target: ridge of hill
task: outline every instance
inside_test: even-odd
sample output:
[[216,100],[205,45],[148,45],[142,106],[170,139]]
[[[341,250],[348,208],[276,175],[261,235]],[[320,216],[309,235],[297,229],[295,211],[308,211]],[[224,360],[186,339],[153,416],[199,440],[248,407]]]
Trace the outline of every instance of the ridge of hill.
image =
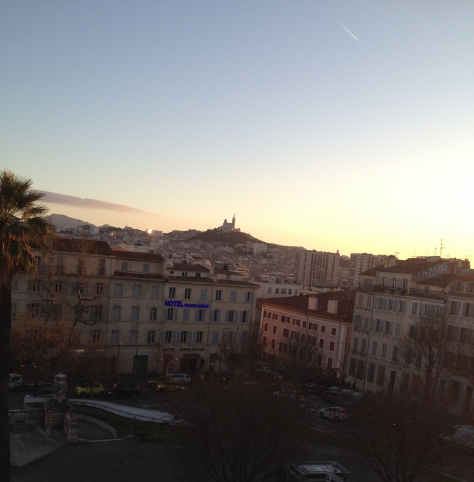
[[201,232],[194,236],[188,239],[191,240],[200,240],[208,242],[215,242],[237,244],[246,244],[249,240],[253,243],[265,243],[249,234],[242,232],[232,232],[226,233],[222,232],[217,229],[209,229],[209,230]]
[[65,215],[59,214],[51,214],[49,217],[52,224],[56,226],[58,232],[59,231],[64,230],[70,228],[75,228],[79,226],[87,225],[87,224],[91,225],[91,223],[86,222],[79,219],[72,218]]

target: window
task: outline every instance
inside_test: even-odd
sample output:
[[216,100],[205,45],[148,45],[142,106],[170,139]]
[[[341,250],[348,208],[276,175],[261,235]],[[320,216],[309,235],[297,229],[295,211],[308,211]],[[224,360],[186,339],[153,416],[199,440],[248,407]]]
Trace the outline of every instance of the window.
[[371,308],[371,302],[372,298],[373,297],[369,296],[367,298],[366,306],[367,308]]
[[320,349],[324,348],[324,339],[321,338],[319,341],[319,348],[322,348]]
[[281,294],[286,294],[287,292],[287,290],[283,288],[281,290]]
[[327,326],[323,325],[321,327],[321,333],[325,333],[326,331],[326,327]]
[[245,292],[245,302],[253,302],[254,300],[254,296],[253,292]]
[[144,264],[143,267],[143,273],[149,273],[149,264]]
[[170,299],[174,299],[175,298],[175,294],[176,290],[174,287],[170,287],[169,290],[169,296],[168,296]]
[[295,331],[292,331],[292,335],[291,338],[296,341],[298,341],[299,337],[299,332]]
[[332,368],[332,364],[333,360],[331,357],[328,357],[327,360],[327,367],[328,369]]
[[275,294],[279,294],[279,288],[276,288],[275,290]]
[[132,315],[131,317],[132,321],[138,321],[139,317],[139,307],[137,306],[132,306]]
[[56,273],[63,273],[64,271],[64,257],[62,256],[58,256],[56,260]]
[[204,309],[200,309],[195,311],[196,315],[195,321],[198,322],[202,322],[206,321],[205,318],[206,312]]
[[92,344],[99,344],[101,341],[101,330],[90,330],[90,339]]
[[212,334],[212,343],[214,344],[218,344],[219,342],[219,332],[217,331],[213,331]]
[[465,303],[464,312],[464,317],[469,317],[470,307],[470,303]]
[[367,316],[364,320],[364,325],[363,329],[366,331],[368,331],[369,323],[369,319]]
[[337,332],[337,329],[335,328],[331,328],[331,334],[332,336],[336,336]]
[[395,326],[395,335],[396,337],[400,337],[401,335],[401,323],[396,323]]
[[289,324],[290,322],[290,317],[286,316],[282,316],[281,318],[281,322],[284,323],[285,323]]
[[182,343],[186,343],[187,341],[187,336],[188,332],[186,331],[182,331],[181,333],[180,342]]
[[[296,319],[293,319],[293,326],[300,326],[300,320]],[[282,318],[283,320],[283,317]]]
[[34,292],[38,292],[41,291],[41,281],[39,280],[29,280],[29,290]]
[[273,334],[276,334],[277,332],[277,326],[273,326]]
[[264,330],[265,332],[268,331],[268,323],[265,323],[264,326]]
[[216,322],[220,322],[220,316],[221,310],[213,310],[211,313],[211,321]]
[[293,294],[292,293],[292,289],[289,289],[288,292],[289,295]]
[[207,296],[208,290],[206,289],[201,289],[201,293],[200,300],[207,300]]
[[118,344],[119,342],[119,330],[112,330],[111,333],[111,343],[114,344]]
[[187,277],[188,276],[188,272],[182,272],[181,276],[183,277]]
[[364,375],[364,360],[358,360],[357,365],[357,367],[356,378],[361,379],[363,379]]
[[118,296],[118,297],[122,296],[122,292],[123,286],[122,284],[115,284],[114,291],[114,296]]
[[150,310],[150,321],[156,321],[157,319],[157,307],[151,307]]
[[133,292],[133,297],[140,297],[141,293],[141,286],[139,285],[134,285]]
[[275,349],[275,341],[276,340],[272,339],[271,344],[271,349],[275,350],[273,349]]
[[13,318],[17,318],[18,308],[18,304],[16,303],[12,303],[12,307],[11,316]]
[[148,340],[147,338],[148,344],[152,344],[155,343],[156,332],[154,330],[150,330],[149,332],[148,330]]
[[137,330],[134,330],[130,331],[130,344],[138,344],[138,332]]
[[[63,293],[64,289],[64,285],[62,281],[58,281],[52,284],[54,285],[52,286],[54,294],[55,293]],[[98,283],[96,286],[96,290],[97,288],[97,286],[101,285],[103,288],[103,284],[102,283]],[[96,294],[103,294],[101,293],[97,293],[96,291]],[[39,290],[40,289],[36,290],[39,291]]]
[[102,316],[102,305],[98,305],[90,307],[90,319],[94,321],[97,320],[101,320]]
[[367,341],[366,339],[362,339],[361,348],[361,353],[366,353],[366,349]]
[[189,322],[190,320],[190,309],[184,309],[183,312],[183,322]]
[[197,278],[201,278],[201,273],[197,272],[196,274],[195,272],[195,277]]
[[322,366],[322,364],[323,358],[321,354],[318,354],[317,359],[317,364],[318,366]]
[[273,315],[273,320],[278,320],[278,315],[279,314],[275,313]]
[[113,309],[113,320],[120,320],[121,314],[121,307],[119,306],[114,306]]
[[272,292],[272,288],[270,287],[268,287],[267,292],[269,294],[273,293]]
[[309,327],[308,325],[309,330],[312,330],[317,331],[318,327],[318,325],[314,323],[309,323]]
[[167,321],[173,321],[174,319],[175,313],[174,308],[168,308],[167,310],[166,308],[165,315],[167,316],[165,316]]
[[154,299],[158,298],[159,294],[159,287],[157,286],[152,286],[151,294],[151,298],[155,298]]
[[383,386],[385,375],[385,366],[380,365],[379,367],[378,365],[377,380],[377,385]]
[[382,344],[381,358],[386,359],[387,357],[387,353],[388,345],[385,343]]
[[216,298],[215,296],[216,301],[221,301],[222,295],[222,290],[216,290]]
[[283,336],[284,338],[288,338],[289,334],[289,329],[283,329]]
[[18,279],[14,279],[12,282],[11,287],[12,291],[18,291],[19,289],[19,281]]
[[237,300],[237,291],[231,291],[231,297],[230,301],[232,302],[236,302]]
[[126,272],[127,270],[128,272],[128,263],[126,262],[122,262],[122,271]]
[[353,342],[353,350],[356,351],[358,350],[358,345],[359,339],[358,337],[354,337]]
[[172,341],[172,331],[166,331],[164,334],[165,343],[170,344]]
[[399,346],[395,345],[392,348],[392,360],[393,362],[397,362],[398,360]]
[[373,341],[372,348],[371,356],[377,357],[378,343],[377,341]]
[[413,316],[417,316],[418,312],[418,302],[412,302],[411,311],[411,315]]
[[367,380],[369,383],[373,383],[374,382],[375,374],[375,364],[369,363],[368,368],[367,376]]
[[363,306],[363,296],[361,293],[358,297],[358,306]]
[[226,311],[226,322],[234,322],[234,315],[235,311],[233,310],[228,310],[230,311]]
[[333,352],[335,348],[335,342],[331,341],[330,342],[329,351]]
[[195,332],[195,343],[202,343],[203,333],[202,331],[198,331],[200,332]]
[[349,376],[350,376],[354,377],[356,372],[356,366],[357,360],[354,358],[350,358],[349,365]]
[[184,298],[188,300],[191,299],[191,290],[190,288],[186,288],[185,290],[185,294]]

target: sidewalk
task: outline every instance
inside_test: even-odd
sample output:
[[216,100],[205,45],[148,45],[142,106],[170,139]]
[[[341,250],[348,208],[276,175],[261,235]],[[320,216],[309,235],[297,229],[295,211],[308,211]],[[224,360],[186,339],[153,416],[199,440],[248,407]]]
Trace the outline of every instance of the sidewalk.
[[69,399],[69,402],[73,405],[79,405],[92,407],[102,409],[123,417],[147,422],[158,423],[164,423],[177,425],[181,425],[181,422],[174,421],[174,416],[169,413],[158,411],[123,405],[119,405],[115,403],[103,401],[95,400]]

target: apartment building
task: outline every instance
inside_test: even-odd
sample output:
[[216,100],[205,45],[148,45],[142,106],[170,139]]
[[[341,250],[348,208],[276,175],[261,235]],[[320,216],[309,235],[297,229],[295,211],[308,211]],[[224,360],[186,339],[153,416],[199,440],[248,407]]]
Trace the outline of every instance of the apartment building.
[[384,266],[384,262],[387,256],[383,255],[376,255],[365,253],[351,253],[350,258],[350,263],[348,275],[348,282],[349,286],[354,287],[359,287],[359,281],[360,273],[364,272],[375,267]]
[[344,372],[354,306],[355,291],[344,291],[321,293],[316,296],[306,295],[260,300],[262,305],[261,326],[261,331],[266,347],[265,351],[268,358],[276,358],[283,364],[290,361],[292,349],[297,349],[306,344],[313,348],[308,351],[308,364],[318,368]]
[[[81,345],[96,344],[106,348],[116,360],[119,373],[131,373],[135,362],[138,372],[189,371],[215,369],[223,338],[235,340],[244,333],[255,319],[255,295],[258,285],[246,282],[242,274],[185,263],[174,263],[167,265],[161,254],[125,251],[111,248],[105,241],[57,238],[50,254],[45,260],[38,254],[38,270],[35,274],[21,273],[13,280],[13,324],[23,312],[28,317],[47,319],[53,311],[67,321],[78,317],[87,324],[78,322],[77,336]],[[77,304],[78,291],[85,300],[79,310]],[[218,365],[225,370],[225,362]]]
[[339,270],[339,261],[340,257],[339,252],[335,253],[323,252],[312,250],[300,250],[296,253],[295,270],[298,283],[307,286],[325,286],[329,285],[336,286],[338,282]]
[[442,259],[438,256],[428,258],[413,258],[397,262],[395,258],[386,258],[384,267],[376,267],[361,273],[355,301],[353,330],[351,336],[348,369],[347,373],[349,382],[354,383],[359,390],[374,392],[381,389],[393,389],[397,383],[408,383],[409,373],[405,372],[399,360],[400,346],[403,338],[407,336],[411,326],[417,322],[419,316],[425,316],[429,314],[442,315],[446,302],[450,284],[466,263],[455,259]]

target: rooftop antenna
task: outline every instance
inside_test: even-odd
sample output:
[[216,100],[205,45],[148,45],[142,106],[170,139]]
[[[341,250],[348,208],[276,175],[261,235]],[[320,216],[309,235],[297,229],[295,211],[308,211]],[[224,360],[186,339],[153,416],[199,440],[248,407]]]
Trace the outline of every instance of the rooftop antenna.
[[440,239],[440,258],[442,255],[442,251],[445,247],[445,245],[443,243],[444,239]]
[[399,252],[395,251],[395,255],[397,258],[399,254],[400,256],[401,252]]
[[437,255],[437,248],[435,245],[435,258]]

